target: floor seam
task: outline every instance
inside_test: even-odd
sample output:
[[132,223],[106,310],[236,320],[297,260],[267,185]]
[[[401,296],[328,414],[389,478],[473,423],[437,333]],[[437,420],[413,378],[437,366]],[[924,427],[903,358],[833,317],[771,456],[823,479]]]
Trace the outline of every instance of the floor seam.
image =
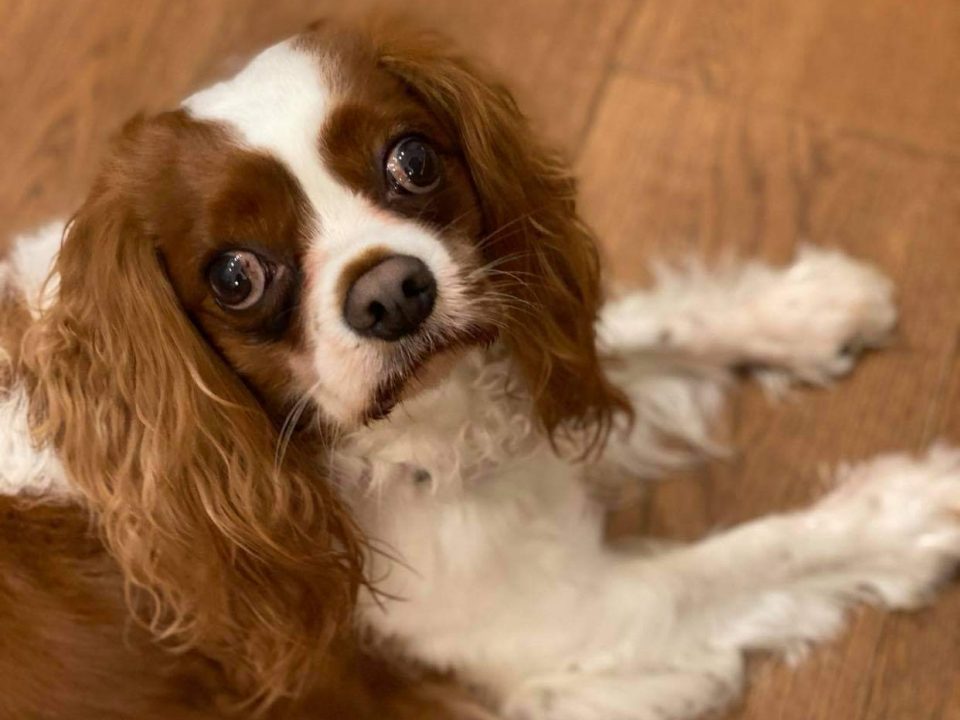
[[926,160],[936,160],[960,168],[960,150],[937,149],[923,146],[914,142],[815,114],[794,106],[753,100],[744,95],[726,93],[702,88],[688,82],[631,68],[618,62],[614,56],[613,65],[603,84],[617,74],[663,87],[675,89],[688,96],[698,96],[718,102],[725,106],[771,113],[802,122],[810,123],[816,127],[830,127],[849,137],[874,144],[888,150]]
[[951,370],[960,357],[960,327],[956,327],[939,372],[933,397],[924,421],[920,441],[920,452],[929,445],[939,432],[943,421],[943,415],[945,408],[945,401],[951,386]]
[[611,42],[612,49],[605,63],[603,76],[598,83],[587,104],[587,110],[584,117],[583,124],[573,145],[573,159],[575,164],[579,163],[584,148],[596,121],[597,116],[613,77],[618,71],[619,64],[618,59],[623,40],[639,14],[646,0],[633,0],[620,26],[614,34]]

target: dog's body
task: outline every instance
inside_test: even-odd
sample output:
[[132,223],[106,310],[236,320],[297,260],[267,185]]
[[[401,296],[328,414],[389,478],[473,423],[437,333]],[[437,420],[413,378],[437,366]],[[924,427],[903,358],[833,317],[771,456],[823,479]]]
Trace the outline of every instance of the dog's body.
[[[506,717],[693,717],[734,697],[743,681],[743,655],[748,650],[789,651],[838,631],[848,603],[865,598],[901,608],[925,597],[956,552],[958,533],[945,510],[957,502],[958,456],[944,451],[921,463],[891,456],[850,473],[860,488],[844,488],[809,512],[765,519],[691,547],[643,555],[620,553],[602,547],[602,508],[590,496],[591,464],[561,460],[530,423],[521,390],[510,384],[508,363],[478,354],[462,364],[446,382],[400,408],[398,416],[346,437],[334,461],[348,472],[343,488],[368,534],[391,551],[371,569],[382,591],[396,600],[364,603],[363,618],[381,637],[398,639],[419,662],[454,669],[495,696]],[[850,342],[876,343],[893,321],[888,285],[878,276],[837,255],[811,251],[784,273],[753,268],[722,280],[701,276],[675,297],[691,301],[681,312],[657,310],[658,295],[633,295],[609,307],[605,316],[609,348],[634,358],[618,371],[641,413],[637,425],[598,462],[619,475],[639,467],[648,478],[686,461],[691,450],[714,453],[708,430],[720,404],[729,368],[750,361],[822,381],[849,369],[849,357],[808,352],[818,328],[828,334],[819,347],[842,349]],[[17,429],[5,435],[9,457],[33,458],[26,472],[4,474],[8,489],[49,494],[65,490],[59,469]],[[663,330],[679,332],[696,317],[699,330],[717,330],[715,346],[675,347],[663,357]],[[735,338],[727,321],[709,327],[714,312],[747,319],[751,309],[729,304],[743,301],[768,313],[774,325],[752,324]],[[25,428],[24,403],[11,397],[4,409],[19,419],[6,427]],[[784,314],[766,293],[779,294],[802,301]],[[110,645],[98,631],[89,643],[93,655]],[[46,639],[28,633],[21,645],[42,647]],[[165,655],[153,648],[146,655],[158,665]],[[668,449],[670,440],[680,440],[686,452]],[[730,293],[722,305],[712,306],[719,292]],[[760,295],[742,292],[749,281]],[[116,718],[131,710],[120,704]]]
[[[371,347],[332,336],[330,318],[306,319],[320,379],[310,378],[318,406],[340,426],[310,450],[310,434],[284,422],[276,440],[318,465],[368,544],[354,623],[392,653],[469,685],[496,717],[553,720],[681,720],[721,707],[740,691],[748,651],[789,652],[837,631],[851,602],[868,601],[892,608],[911,607],[941,581],[960,556],[960,453],[939,448],[920,461],[893,455],[850,469],[844,485],[807,511],[765,518],[686,547],[632,552],[605,547],[597,485],[654,478],[717,448],[711,430],[734,366],[762,366],[785,381],[827,382],[851,369],[850,350],[882,344],[895,320],[890,285],[880,274],[837,253],[807,248],[784,270],[752,263],[718,272],[666,273],[651,292],[629,295],[605,306],[598,323],[599,349],[615,358],[607,369],[591,371],[595,347],[589,278],[574,281],[576,247],[562,248],[545,265],[510,269],[525,285],[510,286],[516,314],[537,302],[544,328],[527,325],[533,348],[523,348],[524,325],[507,316],[492,323],[501,338],[492,343],[478,308],[464,312],[484,291],[456,282],[477,275],[465,248],[446,238],[447,253],[380,212],[369,211],[312,165],[296,141],[325,102],[302,92],[302,73],[312,74],[302,46],[276,47],[233,80],[188,100],[188,122],[225,122],[248,147],[268,150],[291,170],[329,237],[310,250],[343,272],[362,251],[345,244],[338,222],[383,223],[376,241],[424,260],[441,287],[433,314],[464,333],[414,389],[377,385],[371,413],[354,363],[375,368]],[[123,551],[132,540],[109,522],[122,495],[93,484],[68,425],[37,433],[48,442],[37,449],[28,430],[45,412],[76,420],[57,393],[36,393],[49,376],[71,373],[31,349],[30,331],[86,290],[68,273],[63,293],[41,291],[40,278],[62,229],[53,227],[20,245],[7,272],[7,296],[21,317],[5,339],[10,356],[19,355],[19,331],[27,327],[25,372],[11,377],[0,414],[12,419],[1,437],[0,489],[7,494],[8,542],[16,543],[18,524],[43,525],[62,512],[77,537],[86,507],[106,520],[107,550],[121,561],[118,569],[93,539],[81,563],[96,562],[104,582],[90,591],[97,618],[77,614],[78,598],[65,600],[42,619],[73,617],[80,627],[96,622],[118,635],[126,624],[121,602],[123,580],[151,590],[187,618],[205,609],[206,598],[182,600],[183,569],[130,563]],[[185,656],[166,656],[143,636],[97,668],[92,642],[63,648],[37,616],[35,592],[59,602],[65,583],[54,581],[34,553],[0,555],[0,581],[12,602],[0,606],[0,625],[45,629],[18,642],[45,655],[24,657],[0,643],[0,678],[21,677],[0,693],[0,717],[52,717],[78,699],[44,698],[33,688],[53,652],[88,670],[170,663],[169,683],[149,687],[133,674],[105,717],[169,717],[170,707],[194,707],[197,719],[228,712],[209,697],[233,681],[226,647],[274,659],[275,647],[247,645],[154,618],[156,629],[185,634],[193,650]],[[350,707],[351,717],[451,717],[484,712],[450,691],[434,697],[388,667],[389,682],[362,679],[376,663],[318,633],[328,663],[307,682],[316,698],[275,711],[295,717],[339,717],[337,708]],[[186,313],[267,408],[275,406],[272,379],[207,315],[181,266],[188,254],[165,238],[166,226],[140,210],[156,228],[152,237]],[[552,433],[564,418],[597,419],[619,396],[628,398],[635,417],[611,413],[611,434]],[[477,166],[472,136],[460,128],[463,153],[482,215],[492,214],[491,182]],[[545,287],[548,279],[567,286],[553,298],[567,307],[571,337],[557,339]],[[66,252],[95,251],[86,236],[105,222],[82,215],[67,232]],[[531,374],[528,360],[546,340],[571,343]],[[193,362],[191,381],[211,396],[222,396],[202,363]],[[410,63],[399,70],[420,94],[449,92],[451,85],[419,86]],[[323,308],[323,279],[307,278],[303,297]],[[295,584],[284,602],[322,601],[323,594]],[[111,450],[99,462],[149,476],[149,462],[123,465]],[[213,605],[212,616],[260,627],[259,620]],[[171,492],[141,481],[126,503],[143,503],[146,493]],[[440,225],[471,222],[468,203]],[[246,576],[210,576],[248,592]],[[58,505],[52,510],[30,508],[26,499],[41,496]],[[153,406],[140,398],[124,419],[139,418]],[[63,277],[80,259],[62,256],[55,270]],[[296,545],[276,558],[296,570]],[[556,224],[542,233],[559,244],[565,236]],[[205,494],[215,518],[223,498]],[[340,529],[322,547],[340,549]],[[480,114],[488,125],[503,121],[493,111]],[[493,231],[517,221],[499,214]],[[315,346],[322,341],[333,349],[321,358]],[[152,553],[175,552],[159,541]],[[148,369],[161,360],[135,358]]]
[[[846,485],[809,511],[762,519],[688,547],[632,553],[603,546],[603,510],[591,493],[591,481],[627,477],[656,478],[695,456],[708,456],[719,449],[710,434],[731,369],[745,364],[778,370],[794,378],[825,383],[851,367],[850,348],[876,345],[893,325],[890,286],[880,275],[837,254],[807,249],[790,268],[779,271],[755,265],[712,276],[674,277],[649,295],[631,295],[607,307],[602,317],[604,343],[621,361],[612,370],[639,412],[634,427],[615,434],[603,456],[587,463],[564,460],[535,431],[505,363],[485,357],[463,364],[446,384],[401,407],[398,417],[348,437],[344,452],[362,468],[350,502],[367,531],[397,555],[373,566],[383,591],[398,601],[365,605],[365,618],[381,636],[401,639],[410,654],[434,667],[451,668],[492,695],[505,717],[571,720],[690,718],[721,707],[742,691],[745,655],[753,651],[795,652],[838,631],[852,602],[867,601],[894,608],[912,607],[945,577],[960,552],[960,532],[951,513],[960,501],[960,453],[941,448],[922,461],[889,455],[845,472]],[[664,333],[673,339],[664,353]]]

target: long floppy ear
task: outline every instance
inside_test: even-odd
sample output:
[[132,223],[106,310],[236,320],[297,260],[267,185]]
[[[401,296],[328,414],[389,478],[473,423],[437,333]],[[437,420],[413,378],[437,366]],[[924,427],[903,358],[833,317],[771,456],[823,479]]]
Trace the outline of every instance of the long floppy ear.
[[279,467],[275,462],[278,431],[244,384],[209,346],[181,308],[150,237],[144,231],[131,184],[138,169],[129,162],[141,132],[134,128],[120,141],[113,161],[68,227],[54,273],[59,275],[59,295],[26,336],[23,361],[33,383],[32,408],[38,438],[55,444],[72,482],[82,492],[127,580],[132,606],[157,634],[183,648],[198,647],[234,670],[243,697],[266,706],[279,697],[297,692],[339,627],[345,625],[363,575],[359,534],[327,483],[314,470],[321,464],[292,446]]
[[539,141],[508,91],[468,61],[453,53],[444,41],[431,34],[397,31],[395,23],[373,28],[380,65],[403,81],[459,141],[482,207],[486,232],[480,247],[485,259],[505,272],[495,274],[501,292],[517,299],[503,337],[534,393],[539,419],[552,437],[559,430],[587,430],[593,443],[603,441],[616,411],[630,413],[629,404],[605,376],[597,356],[594,323],[601,303],[600,266],[596,241],[576,211],[576,184],[560,156]]

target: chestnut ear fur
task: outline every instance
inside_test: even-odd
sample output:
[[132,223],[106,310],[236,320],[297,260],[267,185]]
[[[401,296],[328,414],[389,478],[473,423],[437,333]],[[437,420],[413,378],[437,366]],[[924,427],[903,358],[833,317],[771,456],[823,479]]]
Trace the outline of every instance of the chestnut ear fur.
[[55,269],[60,281],[57,299],[25,336],[23,362],[32,386],[32,412],[37,438],[55,444],[72,482],[81,491],[125,577],[132,607],[157,635],[182,648],[198,647],[230,667],[244,694],[264,707],[281,696],[295,694],[314,672],[337,628],[346,627],[358,588],[363,583],[362,538],[319,469],[326,463],[292,445],[280,466],[274,464],[279,431],[241,380],[205,341],[178,302],[147,229],[149,210],[145,199],[158,183],[176,182],[176,127],[161,117],[133,121],[124,130],[90,196],[68,226]]
[[579,447],[593,448],[603,444],[616,413],[632,414],[627,398],[606,378],[597,354],[594,325],[601,304],[600,267],[596,239],[576,212],[576,184],[559,154],[543,145],[517,107],[511,93],[432,34],[406,30],[400,22],[374,22],[372,31],[380,65],[405,83],[458,140],[482,207],[486,230],[480,247],[484,260],[492,265],[497,292],[513,300],[502,336],[533,393],[540,422],[553,439],[560,433],[577,437]]

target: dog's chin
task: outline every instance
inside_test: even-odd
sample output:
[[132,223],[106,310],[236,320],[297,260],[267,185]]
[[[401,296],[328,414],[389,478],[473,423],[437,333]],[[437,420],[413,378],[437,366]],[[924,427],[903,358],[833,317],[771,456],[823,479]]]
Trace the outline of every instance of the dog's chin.
[[461,346],[448,349],[437,354],[425,361],[419,369],[403,387],[397,397],[397,405],[414,398],[424,392],[440,385],[450,374],[469,349]]
[[364,424],[385,418],[401,403],[412,399],[424,392],[441,384],[449,375],[470,349],[491,345],[497,338],[496,328],[478,325],[454,332],[436,336],[424,345],[428,348],[418,353],[398,353],[374,392],[373,401],[364,414]]

